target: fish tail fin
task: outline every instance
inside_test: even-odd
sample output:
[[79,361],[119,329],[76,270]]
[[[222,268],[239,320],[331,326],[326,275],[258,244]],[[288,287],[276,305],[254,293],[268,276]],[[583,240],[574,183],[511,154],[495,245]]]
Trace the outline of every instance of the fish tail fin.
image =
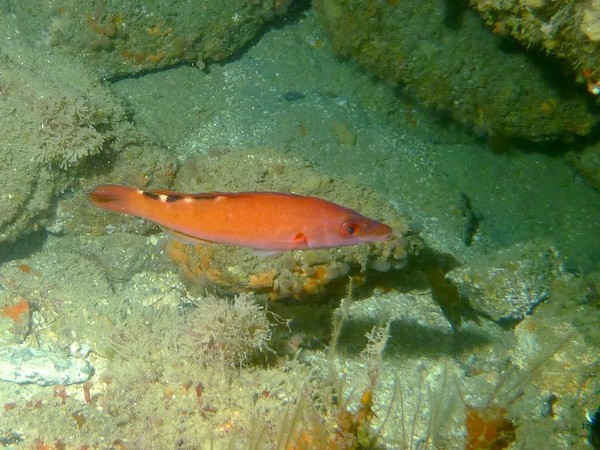
[[87,199],[92,206],[115,211],[133,214],[136,214],[133,210],[136,203],[134,199],[139,198],[139,191],[130,187],[118,185],[98,185],[91,191],[87,193]]

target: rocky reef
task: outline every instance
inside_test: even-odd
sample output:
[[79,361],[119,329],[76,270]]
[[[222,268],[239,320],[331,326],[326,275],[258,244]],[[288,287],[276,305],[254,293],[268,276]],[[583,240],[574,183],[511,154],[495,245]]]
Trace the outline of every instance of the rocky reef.
[[[332,35],[329,42],[319,33],[314,11],[271,33],[238,60],[200,70],[205,62],[227,56],[264,23],[285,10],[289,2],[212,3],[108,7],[105,1],[82,6],[73,1],[34,3],[3,2],[0,50],[0,175],[3,212],[0,216],[0,444],[13,448],[320,448],[584,448],[598,441],[591,422],[600,415],[599,345],[600,274],[596,249],[598,203],[581,201],[597,194],[569,171],[559,158],[521,153],[493,154],[475,138],[438,122],[406,100],[406,91],[482,134],[540,140],[569,138],[594,132],[595,106],[539,65],[534,59],[485,28],[474,13],[458,4],[316,0],[320,18]],[[225,245],[188,245],[169,239],[150,221],[86,207],[83,192],[100,182],[192,192],[267,190],[313,195],[342,204],[390,225],[395,231],[390,241],[336,249],[293,251],[267,258]],[[330,42],[339,53],[355,58],[396,86],[392,90],[330,55]],[[189,17],[210,27],[186,40],[188,12],[213,12],[213,17]],[[598,167],[598,145],[571,157],[588,167]],[[562,245],[590,260],[589,268],[565,264]],[[196,64],[152,73],[152,69],[183,61]],[[129,82],[148,95],[136,105]],[[37,230],[43,235],[31,249],[28,233]],[[141,73],[124,80],[101,78]]]
[[459,293],[469,300],[472,308],[490,319],[509,323],[522,321],[540,303],[549,298],[552,282],[560,277],[561,271],[557,251],[550,246],[533,241],[518,244],[489,255],[483,255],[471,261],[468,266],[463,266],[453,270],[446,277],[458,287]]
[[600,2],[596,0],[581,2],[570,1],[522,0],[497,2],[485,0],[471,0],[471,4],[479,11],[486,23],[497,34],[511,36],[530,48],[538,48],[560,59],[571,74],[571,77],[584,85],[590,93],[596,96],[600,95]]
[[[376,3],[348,0],[316,0],[314,5],[324,29],[330,37],[335,53],[356,61],[374,75],[398,86],[402,96],[414,97],[434,110],[463,124],[475,134],[487,137],[494,148],[502,151],[513,142],[522,140],[540,142],[560,140],[570,142],[578,136],[595,136],[599,117],[598,98],[600,91],[600,3],[596,1],[586,2],[552,2],[544,0],[498,2],[473,0],[470,5],[439,0]],[[598,187],[598,145],[592,144],[583,151],[574,150],[567,159],[594,186]]]
[[131,74],[186,62],[202,67],[208,61],[219,61],[231,56],[256,36],[263,26],[279,14],[286,13],[290,0],[267,0],[248,2],[241,0],[230,0],[223,2],[194,1],[169,3],[161,2],[147,2],[142,5],[137,2],[127,1],[116,4],[102,0],[87,2],[68,0],[50,3],[36,0],[30,3],[12,2],[8,9],[17,17],[20,27],[32,43],[61,49],[71,54],[81,55],[86,64],[103,77]]
[[[133,127],[120,101],[88,69],[83,63],[61,54],[51,54],[23,43],[13,21],[3,16],[2,23],[7,36],[2,51],[3,69],[0,73],[0,109],[3,119],[0,124],[2,147],[0,154],[0,177],[3,181],[2,195],[3,213],[0,219],[0,243],[12,241],[25,234],[43,229],[54,214],[59,192],[64,200],[73,196],[65,194],[80,185],[77,176],[89,172],[92,167],[116,168],[116,173],[127,173],[133,166],[140,177],[159,178],[175,166],[162,150],[148,142],[141,132]],[[154,153],[154,158],[142,159],[142,147],[146,157]]]
[[484,27],[480,18],[471,9],[439,0],[390,2],[369,2],[349,0],[317,0],[314,5],[323,26],[332,41],[334,51],[342,56],[352,58],[378,77],[404,88],[421,101],[463,123],[479,134],[532,140],[565,139],[589,134],[598,121],[598,111],[583,92],[556,73],[558,69],[548,61],[526,52]]

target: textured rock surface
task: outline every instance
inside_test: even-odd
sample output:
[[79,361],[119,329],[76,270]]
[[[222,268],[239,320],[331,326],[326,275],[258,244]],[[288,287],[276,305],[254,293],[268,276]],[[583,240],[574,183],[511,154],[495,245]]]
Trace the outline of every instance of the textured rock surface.
[[595,95],[600,95],[600,1],[594,0],[581,2],[541,0],[507,0],[503,1],[471,0],[471,4],[480,12],[486,23],[498,34],[511,36],[528,46],[541,48],[546,52],[561,58],[574,73],[574,78],[586,85],[589,92]]
[[373,3],[350,0],[317,0],[315,4],[324,28],[331,37],[334,49],[339,54],[353,58],[370,71],[385,80],[407,86],[420,100],[440,110],[447,111],[455,119],[472,127],[478,133],[540,140],[587,135],[598,121],[598,113],[585,95],[556,75],[558,68],[548,67],[549,61],[539,61],[517,48],[506,48],[506,42],[483,27],[481,21],[474,12],[452,6],[442,0],[417,0]]
[[[0,109],[3,119],[0,123],[0,177],[3,181],[2,195],[3,213],[0,218],[0,242],[14,239],[22,233],[35,229],[51,205],[52,197],[58,189],[66,186],[66,169],[73,169],[88,157],[110,149],[113,145],[125,114],[116,102],[112,100],[107,90],[96,83],[87,74],[84,68],[59,57],[51,57],[15,43],[3,47],[3,68],[0,74],[0,84],[2,91],[0,98]],[[67,65],[69,74],[64,73]]]
[[580,152],[569,152],[566,156],[567,161],[572,164],[575,169],[579,171],[581,175],[585,178],[588,183],[600,191],[600,143],[594,143]]
[[[173,167],[161,149],[149,143],[131,124],[121,103],[82,63],[26,45],[18,38],[21,34],[8,16],[0,19],[6,45],[2,46],[2,69],[0,73],[0,141],[0,178],[3,184],[0,194],[3,210],[0,216],[0,242],[12,241],[29,232],[39,230],[47,225],[56,202],[56,194],[78,185],[77,175],[89,175],[97,169],[107,170],[116,166],[130,178],[137,175],[141,177],[152,173],[155,164],[163,167],[154,176],[159,177]],[[148,158],[149,153],[154,153],[156,158]],[[105,160],[94,159],[102,155]]]
[[538,304],[549,296],[552,282],[561,272],[556,252],[552,247],[535,242],[529,242],[522,244],[518,244],[493,254],[481,256],[470,262],[468,266],[455,269],[447,274],[447,278],[457,286],[462,296],[468,299],[472,307],[477,311],[484,314],[494,320],[521,320]]
[[0,348],[0,380],[21,384],[28,383],[35,383],[43,386],[60,385],[65,385],[84,382],[91,376],[93,370],[90,364],[85,360],[68,357],[48,351],[19,346]]
[[42,46],[60,48],[71,54],[81,55],[89,66],[96,69],[100,75],[106,77],[129,74],[184,62],[192,62],[202,67],[205,61],[218,61],[229,57],[255,37],[265,23],[287,10],[290,0],[262,0],[249,2],[242,0],[215,1],[197,0],[182,2],[145,2],[127,1],[114,3],[104,0],[85,2],[74,0],[62,0],[54,2],[35,0],[28,2],[11,2],[10,11],[16,15],[23,31],[32,42]]

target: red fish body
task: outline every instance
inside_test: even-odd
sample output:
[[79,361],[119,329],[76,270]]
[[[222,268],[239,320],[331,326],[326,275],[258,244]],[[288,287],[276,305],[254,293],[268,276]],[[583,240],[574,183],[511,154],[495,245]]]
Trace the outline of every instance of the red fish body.
[[173,235],[187,241],[219,243],[247,247],[267,252],[334,247],[388,240],[392,231],[389,226],[364,216],[350,209],[316,197],[270,192],[209,193],[191,194],[160,190],[146,191],[119,185],[100,185],[88,193],[88,199],[93,206],[146,218],[160,225]]

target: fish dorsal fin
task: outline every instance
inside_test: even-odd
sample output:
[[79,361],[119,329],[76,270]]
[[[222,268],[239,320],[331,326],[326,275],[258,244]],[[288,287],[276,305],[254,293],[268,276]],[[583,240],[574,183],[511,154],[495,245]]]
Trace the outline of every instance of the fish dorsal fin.
[[183,199],[208,200],[216,200],[230,198],[236,198],[251,197],[257,194],[265,196],[281,197],[279,196],[292,197],[296,194],[284,194],[276,192],[261,191],[237,192],[225,192],[217,191],[202,193],[186,193],[163,189],[152,189],[141,192],[146,196],[168,202],[172,202]]
[[205,199],[209,199],[215,200],[219,198],[234,197],[239,195],[237,193],[215,192],[207,192],[209,193],[205,193],[189,194],[188,196],[194,199],[202,200]]
[[147,191],[142,191],[142,194],[147,197],[168,203],[172,203],[181,200],[217,200],[220,198],[235,196],[236,194],[225,193],[221,192],[216,192],[192,194],[185,193],[163,189],[152,189]]
[[213,192],[190,194],[180,194],[182,195],[194,198],[201,199],[217,199],[221,197],[224,198],[235,198],[254,197],[258,195],[265,197],[302,197],[295,194],[290,194],[277,192],[265,191],[257,191],[235,192],[231,192],[213,191]]
[[161,189],[151,189],[153,190],[141,191],[141,193],[146,197],[155,200],[159,200],[163,202],[170,203],[189,197],[187,194],[185,194],[173,191]]

